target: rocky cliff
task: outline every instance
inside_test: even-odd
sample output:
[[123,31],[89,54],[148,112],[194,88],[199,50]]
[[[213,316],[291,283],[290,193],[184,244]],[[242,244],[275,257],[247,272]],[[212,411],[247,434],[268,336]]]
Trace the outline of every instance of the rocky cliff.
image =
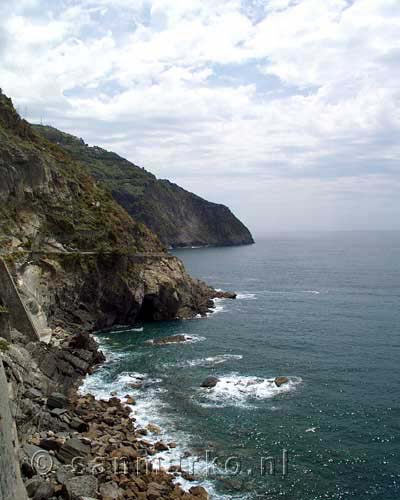
[[253,239],[248,229],[232,213],[226,206],[209,202],[166,180],[159,180],[152,174],[115,154],[98,147],[89,147],[83,140],[60,131],[52,127],[35,125],[35,130],[52,142],[59,145],[76,159],[85,164],[95,178],[101,182],[112,194],[115,200],[124,207],[134,219],[143,223],[157,235],[166,246],[173,247],[202,246],[227,246],[253,243]]
[[[168,254],[159,239],[144,225],[135,221],[90,176],[85,166],[71,158],[67,152],[38,135],[16,112],[11,101],[0,92],[0,441],[0,499],[26,500],[27,496],[36,500],[52,499],[77,500],[88,498],[107,500],[120,498],[205,500],[209,497],[203,488],[191,487],[190,493],[175,485],[171,474],[161,470],[156,471],[148,460],[164,443],[151,443],[143,438],[147,431],[135,428],[134,418],[130,418],[131,410],[114,397],[108,402],[97,402],[91,397],[77,397],[76,388],[82,378],[104,359],[88,332],[117,324],[132,325],[139,321],[153,321],[205,315],[213,305],[212,299],[220,293],[189,276],[178,259]],[[139,459],[140,468],[129,474],[115,473],[115,459]],[[103,464],[102,470],[89,468],[99,461]],[[70,464],[79,458],[78,468]]]
[[193,317],[207,312],[213,291],[203,283],[190,277],[179,260],[169,255],[160,241],[144,224],[136,222],[90,176],[85,166],[74,160],[62,149],[40,136],[15,112],[11,100],[0,93],[0,249],[38,328],[48,332],[72,324],[83,329],[102,328],[118,324],[132,324],[139,320],[155,320]]

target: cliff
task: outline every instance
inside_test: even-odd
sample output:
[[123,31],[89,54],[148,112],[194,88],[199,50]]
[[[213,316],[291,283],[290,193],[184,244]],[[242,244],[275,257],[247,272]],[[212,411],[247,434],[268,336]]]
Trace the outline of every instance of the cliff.
[[[76,389],[82,378],[105,360],[87,331],[109,327],[116,324],[133,325],[138,321],[156,321],[205,315],[213,305],[212,298],[220,295],[204,283],[189,276],[178,259],[168,254],[163,244],[146,226],[133,220],[89,174],[85,166],[75,160],[64,150],[39,135],[16,112],[10,99],[0,92],[0,449],[0,498],[16,500],[58,498],[77,500],[84,498],[156,498],[192,500],[207,500],[208,496],[204,489],[195,486],[187,492],[174,483],[172,474],[154,469],[148,458],[156,452],[155,445],[144,439],[145,429],[136,429],[130,409],[114,397],[108,402],[96,402],[92,396],[78,397]],[[139,458],[141,469],[129,475],[114,473],[115,459],[128,457]],[[90,468],[99,460],[105,465],[101,470]],[[74,459],[79,459],[79,467],[70,467]]]
[[52,142],[59,145],[75,159],[85,164],[96,179],[109,190],[116,201],[125,208],[134,219],[143,223],[155,233],[165,245],[170,247],[205,246],[225,246],[250,244],[254,242],[249,230],[234,215],[226,206],[209,202],[166,180],[159,180],[152,174],[115,154],[98,147],[89,147],[83,140],[60,131],[52,127],[35,125],[35,130]]
[[36,133],[16,112],[10,99],[0,93],[0,249],[41,337],[50,335],[57,329],[69,329],[71,324],[82,329],[104,328],[117,324],[133,324],[140,319],[153,320],[187,318],[206,313],[211,305],[210,299],[214,292],[203,283],[190,277],[179,260],[169,255],[160,241],[144,224],[134,221],[113,199],[106,191],[91,178],[85,166],[71,158],[67,152]]

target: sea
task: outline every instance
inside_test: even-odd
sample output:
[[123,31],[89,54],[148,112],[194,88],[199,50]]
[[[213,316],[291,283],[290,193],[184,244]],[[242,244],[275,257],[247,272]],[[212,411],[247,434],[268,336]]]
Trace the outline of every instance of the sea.
[[[196,479],[194,483],[178,477],[184,488],[199,483],[208,489],[212,499],[325,500],[398,500],[400,496],[400,232],[323,232],[276,234],[259,239],[255,245],[229,248],[183,249],[174,253],[182,259],[190,273],[218,289],[238,292],[237,300],[218,300],[215,312],[206,318],[139,325],[130,329],[120,327],[95,334],[108,361],[85,381],[82,390],[103,398],[131,395],[138,401],[133,410],[138,426],[151,429],[145,439],[170,443],[172,448],[155,456],[164,469],[179,463]],[[148,340],[178,334],[186,335],[189,341],[183,344],[151,345]],[[215,388],[203,389],[200,384],[210,375],[220,379]],[[274,381],[277,376],[288,377],[287,383],[277,387]]]

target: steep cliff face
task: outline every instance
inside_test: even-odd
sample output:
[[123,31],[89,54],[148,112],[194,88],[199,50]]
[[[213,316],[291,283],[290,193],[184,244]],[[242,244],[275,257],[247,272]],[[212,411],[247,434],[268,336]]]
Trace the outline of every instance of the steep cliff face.
[[253,239],[248,229],[232,213],[226,206],[209,202],[166,180],[159,180],[152,174],[115,154],[98,147],[90,147],[82,140],[51,127],[35,125],[35,130],[54,143],[60,145],[74,157],[86,165],[94,177],[100,181],[112,194],[115,200],[124,207],[134,219],[143,223],[157,235],[165,245],[172,247],[199,246],[224,246],[248,244],[253,243]]
[[10,100],[0,92],[0,249],[38,329],[46,333],[60,329],[80,328],[85,329],[107,327],[117,323],[132,324],[141,319],[152,320],[186,318],[207,313],[213,291],[203,283],[190,277],[179,260],[168,255],[162,243],[144,224],[135,222],[89,175],[85,166],[73,160],[67,152],[38,135],[17,114]]

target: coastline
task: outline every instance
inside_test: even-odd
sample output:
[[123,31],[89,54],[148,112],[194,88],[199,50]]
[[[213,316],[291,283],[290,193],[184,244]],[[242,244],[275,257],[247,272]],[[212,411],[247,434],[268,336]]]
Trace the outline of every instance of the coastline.
[[[15,395],[12,399],[12,411],[18,427],[19,443],[16,450],[18,454],[27,495],[39,499],[63,496],[67,500],[79,500],[83,497],[105,500],[124,498],[139,498],[145,500],[169,499],[204,500],[209,498],[207,491],[197,483],[193,483],[185,490],[175,481],[179,474],[187,480],[192,479],[188,473],[175,466],[170,470],[158,465],[157,454],[177,445],[159,440],[148,440],[149,430],[138,427],[133,411],[136,401],[128,393],[124,399],[112,396],[106,400],[97,400],[93,395],[80,393],[86,375],[99,371],[106,360],[89,334],[77,334],[68,345],[60,348],[31,343],[27,345],[18,344],[15,339],[5,347],[1,357],[11,386],[16,386]],[[68,358],[74,379],[68,395],[62,392],[63,383],[50,383],[43,371],[48,367],[48,374],[54,365],[59,365]],[[91,352],[90,360],[84,366],[84,358]],[[82,368],[77,368],[79,362]]]

